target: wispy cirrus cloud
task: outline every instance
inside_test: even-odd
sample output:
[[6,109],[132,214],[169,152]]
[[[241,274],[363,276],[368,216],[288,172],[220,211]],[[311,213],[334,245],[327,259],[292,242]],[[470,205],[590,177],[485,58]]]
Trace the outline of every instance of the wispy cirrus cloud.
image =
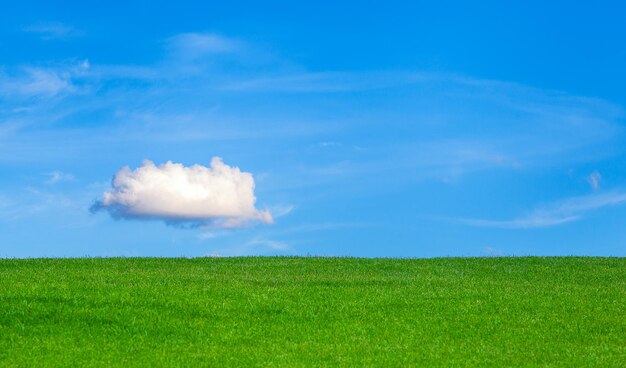
[[49,177],[48,178],[45,182],[45,184],[52,185],[61,182],[69,181],[73,181],[75,179],[74,175],[57,170],[56,170],[45,175]]
[[10,78],[3,78],[4,82],[2,87],[0,87],[0,92],[6,95],[15,94],[28,97],[32,96],[53,97],[64,92],[71,92],[76,89],[68,76],[53,70],[49,70],[37,68],[26,68],[21,76]]
[[225,54],[235,53],[241,51],[244,47],[242,42],[233,38],[213,33],[190,32],[178,34],[165,40],[166,49],[171,57],[182,59],[189,61],[206,55]]
[[289,245],[286,242],[269,239],[261,236],[258,236],[251,239],[245,243],[245,246],[250,247],[263,247],[268,248],[272,250],[279,250],[283,251],[289,249]]
[[67,24],[62,23],[58,22],[41,22],[24,27],[23,30],[25,32],[31,33],[36,35],[43,40],[47,40],[64,39],[83,36],[85,32]]
[[580,220],[584,218],[589,212],[607,207],[621,205],[626,203],[626,192],[620,191],[613,191],[600,194],[594,194],[570,198],[539,207],[528,214],[509,220],[469,219],[456,219],[457,221],[471,226],[501,228],[520,229],[542,228],[555,226]]
[[[209,256],[217,256],[228,257],[248,255],[265,255],[290,254],[294,252],[291,244],[281,240],[276,240],[265,236],[257,235],[231,244],[227,246],[221,246],[214,250],[216,251],[210,253]],[[209,235],[209,241],[212,239]]]
[[597,171],[593,172],[587,176],[587,181],[593,190],[599,190],[602,179],[602,178],[601,174]]
[[0,96],[9,99],[30,98],[34,97],[43,98],[52,98],[60,95],[72,93],[77,91],[78,87],[75,83],[75,79],[85,77],[90,65],[88,60],[84,60],[76,63],[66,63],[56,66],[25,66],[15,69],[10,73],[0,72]]
[[0,193],[0,218],[9,221],[17,221],[38,216],[49,216],[62,214],[76,220],[77,217],[86,217],[84,207],[81,201],[85,199],[83,194],[73,196],[63,192],[43,190],[32,187],[27,187],[22,190],[16,191],[12,193]]
[[319,93],[361,91],[369,91],[404,86],[416,83],[434,81],[448,76],[439,73],[407,71],[340,72],[336,71],[314,72],[298,72],[286,71],[278,72],[274,71],[260,75],[256,75],[245,79],[233,79],[222,84],[218,88],[228,91],[249,92],[306,93]]
[[[174,35],[164,40],[161,58],[139,65],[91,65],[87,62],[21,71],[0,75],[0,93],[7,98],[14,96],[63,99],[57,106],[42,101],[42,112],[22,112],[19,119],[39,122],[52,120],[61,127],[69,121],[72,129],[41,132],[34,130],[21,136],[13,115],[4,124],[0,115],[0,136],[4,130],[13,136],[0,150],[12,151],[13,155],[0,155],[5,160],[22,157],[40,159],[41,139],[51,142],[67,135],[74,137],[73,144],[52,146],[48,153],[71,156],[79,149],[97,150],[111,142],[118,144],[131,141],[140,146],[165,142],[176,144],[209,142],[216,147],[244,152],[254,144],[256,152],[286,162],[284,171],[269,176],[281,187],[307,186],[376,175],[391,180],[398,175],[429,180],[445,181],[484,170],[510,170],[584,160],[612,153],[611,142],[621,135],[621,107],[602,100],[587,98],[500,81],[486,80],[456,74],[413,71],[308,71],[304,68],[285,67],[286,62],[279,61],[259,67],[234,63],[228,57],[242,58],[249,50],[249,45],[241,40],[216,33],[192,32]],[[322,144],[328,152],[300,152],[303,146],[309,147],[319,142],[346,141],[343,145]],[[384,106],[375,104],[381,91],[401,98],[385,99]],[[273,103],[284,104],[286,94],[291,101],[278,109],[265,108]],[[318,99],[323,93],[337,93],[330,104],[327,98]],[[274,143],[271,148],[261,142],[270,138]],[[272,156],[280,150],[290,153],[281,157]],[[83,126],[75,122],[93,122]],[[220,146],[218,141],[230,142]]]

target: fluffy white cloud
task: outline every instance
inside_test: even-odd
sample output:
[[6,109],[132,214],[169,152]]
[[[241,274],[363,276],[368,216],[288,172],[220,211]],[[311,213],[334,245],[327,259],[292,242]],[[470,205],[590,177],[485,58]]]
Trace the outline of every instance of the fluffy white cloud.
[[254,221],[273,223],[272,214],[267,210],[261,211],[255,208],[254,179],[250,173],[243,172],[238,168],[225,165],[220,157],[213,157],[210,167],[198,165],[186,167],[181,164],[169,162],[158,166],[149,161],[145,161],[142,166],[135,170],[125,167],[116,174],[112,182],[112,189],[105,192],[102,198],[93,205],[92,210],[108,210],[111,215],[118,218],[161,219],[170,224],[212,225],[222,227],[236,227]]

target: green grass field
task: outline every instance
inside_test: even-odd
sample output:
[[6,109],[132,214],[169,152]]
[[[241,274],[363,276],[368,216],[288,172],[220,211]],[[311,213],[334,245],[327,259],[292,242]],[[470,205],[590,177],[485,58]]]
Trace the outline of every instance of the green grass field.
[[331,258],[251,258],[156,259],[150,258],[0,260],[0,366],[336,366],[595,366],[626,366],[626,258],[453,258],[408,260]]

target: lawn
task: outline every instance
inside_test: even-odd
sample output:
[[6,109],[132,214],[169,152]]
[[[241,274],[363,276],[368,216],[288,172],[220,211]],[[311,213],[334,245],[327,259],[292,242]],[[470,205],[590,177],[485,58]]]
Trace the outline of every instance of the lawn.
[[245,257],[241,258],[160,258],[0,259],[0,366],[392,366],[591,366],[624,367],[626,363],[626,258],[564,257],[396,259]]

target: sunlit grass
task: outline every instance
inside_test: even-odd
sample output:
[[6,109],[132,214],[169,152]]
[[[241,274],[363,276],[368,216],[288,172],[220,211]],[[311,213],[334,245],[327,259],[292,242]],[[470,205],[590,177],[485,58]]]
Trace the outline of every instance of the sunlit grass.
[[494,366],[623,366],[626,361],[626,259],[622,258],[451,258],[420,260],[327,258],[221,258],[175,259],[152,258],[0,260],[0,366],[134,366],[246,366],[259,365],[300,366],[304,365],[395,366],[412,365],[435,366],[489,365]]

